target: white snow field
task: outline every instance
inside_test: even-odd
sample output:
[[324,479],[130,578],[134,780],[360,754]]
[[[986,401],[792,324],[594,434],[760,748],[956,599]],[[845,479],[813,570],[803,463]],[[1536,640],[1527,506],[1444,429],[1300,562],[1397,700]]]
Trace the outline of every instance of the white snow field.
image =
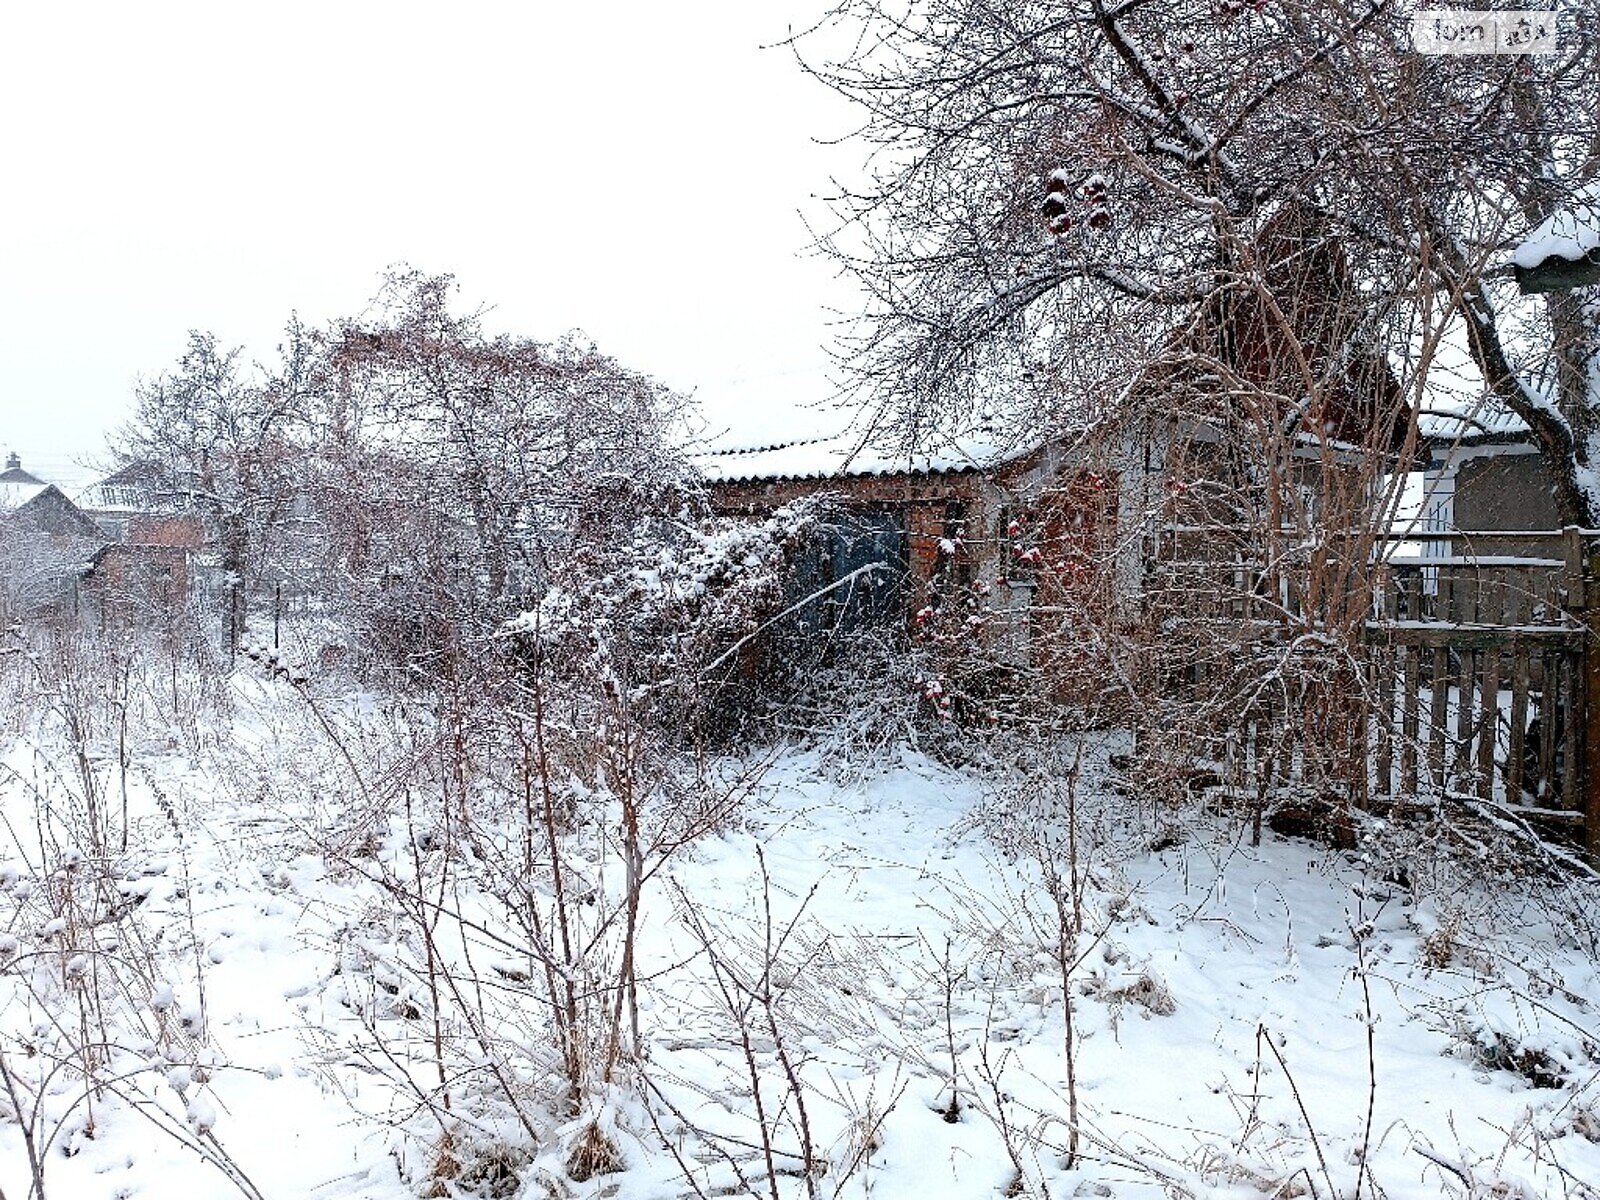
[[[572,1112],[557,1105],[541,973],[500,918],[511,882],[492,871],[492,839],[440,849],[423,797],[358,796],[344,768],[364,754],[383,778],[382,704],[332,699],[314,715],[293,688],[240,674],[181,720],[90,743],[83,763],[51,710],[10,716],[0,779],[0,1191],[9,1200],[259,1196],[340,1200],[467,1195],[566,1197],[856,1196],[887,1200],[998,1196],[1593,1197],[1600,1194],[1600,991],[1587,897],[1571,892],[1576,918],[1533,904],[1495,861],[1474,887],[1427,895],[1450,871],[1385,882],[1376,855],[1271,838],[1252,849],[1237,825],[1118,792],[1101,747],[1092,747],[1078,792],[1077,872],[1062,851],[1058,908],[1028,847],[1047,822],[1010,809],[994,776],[943,767],[908,749],[870,771],[844,771],[813,747],[776,754],[740,811],[645,881],[639,936],[639,1052]],[[575,878],[590,878],[600,913],[617,872],[601,845],[570,833]],[[576,1181],[563,1168],[585,1128],[606,1133],[617,1169]],[[1079,1147],[1071,1163],[1062,949],[1068,965]],[[433,990],[417,931],[427,921],[450,984]],[[91,817],[112,834],[99,852],[71,840]],[[1062,938],[1077,877],[1082,932]],[[343,750],[327,740],[322,722],[342,723]],[[96,814],[87,811],[84,778],[96,779]]]

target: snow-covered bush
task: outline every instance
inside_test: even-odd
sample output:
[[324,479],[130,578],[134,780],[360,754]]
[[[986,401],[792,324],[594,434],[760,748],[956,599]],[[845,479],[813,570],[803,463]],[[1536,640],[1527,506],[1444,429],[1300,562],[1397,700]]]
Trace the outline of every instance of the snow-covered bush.
[[761,522],[712,517],[698,494],[677,492],[673,509],[650,508],[650,496],[634,496],[626,508],[636,516],[623,539],[562,566],[536,604],[507,623],[503,632],[530,670],[563,684],[585,677],[601,680],[608,704],[619,705],[635,720],[681,745],[725,745],[758,710],[783,613],[789,561],[816,518],[811,502],[781,508]]

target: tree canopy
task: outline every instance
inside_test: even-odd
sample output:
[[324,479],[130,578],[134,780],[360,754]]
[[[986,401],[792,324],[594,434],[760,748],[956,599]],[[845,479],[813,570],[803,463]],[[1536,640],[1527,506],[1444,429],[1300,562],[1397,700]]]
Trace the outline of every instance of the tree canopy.
[[[1031,0],[841,0],[821,27],[796,43],[811,72],[858,103],[871,156],[868,186],[839,195],[825,245],[864,282],[868,307],[841,357],[882,422],[910,440],[969,422],[980,408],[1004,411],[1015,430],[1077,426],[1124,412],[1136,380],[1156,361],[1195,353],[1196,341],[1178,336],[1212,306],[1252,295],[1271,310],[1286,294],[1274,280],[1273,232],[1293,209],[1305,254],[1336,245],[1348,272],[1349,339],[1388,361],[1418,412],[1430,407],[1429,374],[1446,337],[1462,343],[1481,377],[1483,396],[1523,418],[1555,473],[1563,519],[1593,525],[1600,519],[1600,489],[1594,481],[1600,307],[1582,293],[1519,301],[1508,258],[1518,239],[1600,174],[1600,32],[1594,12],[1564,11],[1557,54],[1457,57],[1421,55],[1411,40],[1414,0],[1073,0],[1068,5]],[[1296,339],[1292,312],[1274,317]]]

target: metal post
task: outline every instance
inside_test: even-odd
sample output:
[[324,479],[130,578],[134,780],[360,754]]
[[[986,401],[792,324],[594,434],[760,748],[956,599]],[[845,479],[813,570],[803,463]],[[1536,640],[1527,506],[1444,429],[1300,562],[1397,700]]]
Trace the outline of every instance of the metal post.
[[234,579],[229,581],[226,595],[228,650],[230,669],[234,666],[237,654],[240,630],[239,626],[241,587],[241,581]]
[[1585,606],[1583,613],[1585,629],[1582,688],[1578,690],[1581,709],[1575,715],[1583,738],[1580,783],[1584,804],[1585,845],[1591,855],[1600,858],[1600,604],[1588,604],[1591,597],[1600,596],[1600,551],[1587,557],[1587,585],[1584,589]]

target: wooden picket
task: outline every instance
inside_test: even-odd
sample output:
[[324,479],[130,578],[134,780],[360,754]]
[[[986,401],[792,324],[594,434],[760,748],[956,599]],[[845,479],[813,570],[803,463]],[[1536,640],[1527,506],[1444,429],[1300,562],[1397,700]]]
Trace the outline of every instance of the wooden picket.
[[[1348,758],[1368,765],[1348,790],[1360,804],[1394,805],[1464,796],[1503,803],[1544,827],[1582,829],[1591,849],[1600,853],[1600,559],[1589,531],[1406,533],[1405,543],[1432,543],[1433,554],[1397,554],[1380,539],[1371,570],[1358,585],[1372,590],[1363,675],[1352,684],[1366,710]],[[1238,661],[1285,637],[1284,630],[1314,627],[1290,583],[1262,586],[1265,574],[1235,552],[1216,554],[1228,531],[1170,530],[1147,545],[1147,611],[1177,638],[1184,626],[1232,621],[1234,642],[1210,656]],[[1262,738],[1280,715],[1268,701],[1228,716],[1204,757],[1214,762],[1225,788],[1261,795],[1289,768],[1273,759]],[[1208,665],[1198,656],[1183,684],[1203,692]]]

